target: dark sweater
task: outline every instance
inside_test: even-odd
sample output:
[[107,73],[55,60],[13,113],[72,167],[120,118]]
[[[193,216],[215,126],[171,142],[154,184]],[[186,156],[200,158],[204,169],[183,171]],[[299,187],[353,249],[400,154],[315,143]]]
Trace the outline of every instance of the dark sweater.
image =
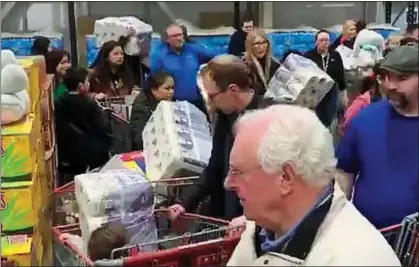
[[228,54],[231,54],[240,57],[242,57],[244,52],[245,52],[245,41],[247,37],[247,33],[240,29],[231,35],[230,40],[228,47]]
[[[330,60],[329,58],[329,63],[327,71],[327,74],[336,82],[338,86],[340,91],[341,91],[345,90],[346,86],[345,80],[345,76],[342,58],[341,57],[339,53],[333,50],[329,50]],[[309,51],[305,54],[305,58],[306,57],[314,62],[322,69],[323,69],[322,62],[322,58],[320,54],[318,53],[316,49],[314,49]]]

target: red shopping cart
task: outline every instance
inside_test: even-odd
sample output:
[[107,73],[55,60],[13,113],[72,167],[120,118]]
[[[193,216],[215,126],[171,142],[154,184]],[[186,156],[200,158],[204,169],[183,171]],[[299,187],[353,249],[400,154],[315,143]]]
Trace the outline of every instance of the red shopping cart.
[[75,246],[60,239],[61,234],[66,233],[80,235],[80,230],[78,224],[60,226],[53,228],[54,238],[54,248],[58,265],[65,266],[222,266],[226,264],[239,240],[242,227],[228,227],[228,222],[216,219],[193,214],[186,214],[179,218],[173,221],[169,219],[167,210],[155,210],[155,219],[158,231],[158,241],[126,246],[126,247],[115,249],[112,253],[112,258],[108,260],[101,260],[93,263],[86,255]]
[[417,267],[419,266],[419,214],[417,213],[406,217],[401,224],[399,224],[382,229],[381,231],[384,236],[395,251],[401,262],[402,266]]

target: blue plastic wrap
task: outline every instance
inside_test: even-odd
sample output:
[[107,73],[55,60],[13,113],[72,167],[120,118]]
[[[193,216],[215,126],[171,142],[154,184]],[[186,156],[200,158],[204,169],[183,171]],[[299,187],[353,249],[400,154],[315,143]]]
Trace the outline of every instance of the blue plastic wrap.
[[[268,33],[267,35],[272,44],[272,53],[275,58],[281,59],[283,54],[289,50],[296,50],[303,53],[306,52],[314,47],[315,32],[296,31],[294,32],[278,32]],[[214,36],[193,36],[192,40],[198,44],[202,45],[214,52],[218,54],[222,54],[227,52],[228,45],[230,38],[228,35],[218,35]],[[95,43],[94,36],[91,35],[86,37],[87,55],[87,60],[89,65],[93,62],[97,54],[98,50]],[[151,44],[150,57],[150,61],[153,61],[154,55],[157,51],[158,46],[160,42],[160,39],[153,38]],[[384,38],[389,38],[387,37],[396,31],[383,29],[378,29],[377,32],[383,35]],[[339,35],[337,32],[330,32],[330,41],[334,42]]]
[[[32,44],[34,40],[34,37],[12,37],[8,38],[1,38],[1,48],[3,49],[7,49],[12,50],[15,54],[17,56],[28,56],[31,54],[31,50]],[[64,43],[62,38],[50,38],[51,42],[51,47],[52,47],[56,49],[63,49],[64,47]]]

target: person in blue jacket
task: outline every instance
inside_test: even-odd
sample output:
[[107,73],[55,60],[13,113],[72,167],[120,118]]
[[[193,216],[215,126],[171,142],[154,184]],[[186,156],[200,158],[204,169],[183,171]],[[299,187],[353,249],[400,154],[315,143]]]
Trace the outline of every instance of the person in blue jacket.
[[174,100],[187,101],[192,104],[193,104],[202,111],[207,114],[205,103],[197,85],[197,73],[201,64],[207,63],[210,60],[216,55],[206,50],[205,47],[185,41],[184,35],[181,27],[176,24],[170,24],[165,30],[162,35],[162,43],[155,52],[151,60],[150,65],[151,74],[161,71],[164,71],[170,74],[174,79]]

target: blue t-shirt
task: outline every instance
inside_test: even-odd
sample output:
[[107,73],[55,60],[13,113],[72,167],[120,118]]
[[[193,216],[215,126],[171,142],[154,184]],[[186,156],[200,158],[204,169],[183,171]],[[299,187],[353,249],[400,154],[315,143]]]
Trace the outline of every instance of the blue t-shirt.
[[418,143],[418,117],[405,117],[398,113],[387,100],[383,100],[371,104],[359,113],[351,122],[337,149],[338,168],[348,173],[359,175],[355,183],[353,202],[360,212],[373,224],[379,229],[402,222],[405,216],[417,212],[419,208],[418,201],[419,194],[418,181],[419,150]]
[[217,54],[212,53],[203,47],[197,44],[185,43],[179,54],[173,51],[172,51],[167,44],[163,43],[159,45],[150,61],[150,70],[152,74],[158,71],[165,71],[173,77],[174,81],[174,96],[175,100],[186,101],[196,101],[202,99],[197,85],[197,73],[201,64],[206,63]]

